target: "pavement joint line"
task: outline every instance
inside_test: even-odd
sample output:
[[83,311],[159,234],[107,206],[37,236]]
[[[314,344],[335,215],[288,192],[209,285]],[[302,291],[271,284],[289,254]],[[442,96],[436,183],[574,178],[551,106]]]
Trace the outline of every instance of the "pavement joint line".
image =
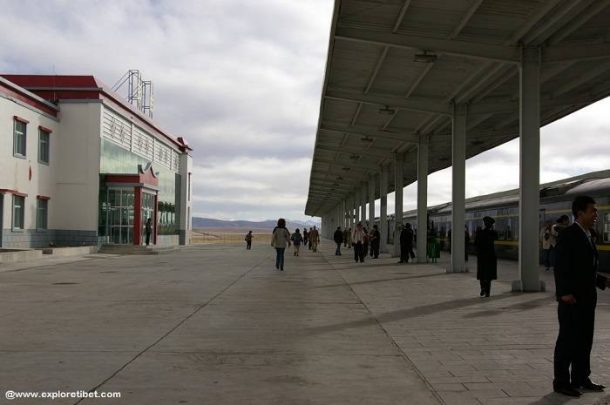
[[417,375],[440,404],[446,404],[441,395],[434,389],[432,384],[428,381],[415,364],[391,336],[367,305],[354,290],[349,282],[344,277],[340,269],[335,268],[334,264],[328,260],[325,254],[321,253],[321,257],[327,262],[331,269],[337,272],[341,278],[349,288],[351,292],[359,301],[373,319],[374,321],[383,332],[400,354],[400,356],[406,363],[410,365]]
[[[45,263],[41,263],[38,261],[32,261],[32,263],[25,262],[22,264],[30,264],[30,266],[21,268],[5,270],[0,266],[0,273],[13,273],[26,271],[31,270],[42,270],[63,265],[86,261],[101,260],[106,260],[104,259],[92,258],[88,257],[80,256],[72,260],[57,260],[57,262]],[[22,265],[20,262],[15,265]],[[16,263],[11,263],[14,265]]]
[[[167,332],[150,345],[139,352],[131,359],[113,373],[110,376],[94,387],[88,390],[87,392],[94,392],[103,386],[136,360],[155,346],[176,330],[200,311],[206,307],[232,287],[250,273],[260,266],[265,261],[269,259],[271,255],[267,254],[258,262],[249,269],[243,273],[228,285],[206,302],[197,306],[193,312],[192,312],[179,322]],[[85,398],[80,398],[74,405],[80,404]]]

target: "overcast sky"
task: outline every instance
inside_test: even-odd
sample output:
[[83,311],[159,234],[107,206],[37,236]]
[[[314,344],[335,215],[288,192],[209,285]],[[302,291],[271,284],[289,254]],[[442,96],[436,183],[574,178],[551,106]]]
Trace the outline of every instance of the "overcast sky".
[[[194,174],[194,216],[218,218],[259,220],[275,218],[303,219],[323,80],[333,2],[329,0],[86,0],[0,0],[0,72],[22,74],[92,74],[111,87],[128,69],[140,69],[145,80],[152,80],[155,88],[155,120],[173,135],[185,137],[193,148]],[[609,167],[610,103],[606,100],[542,129],[541,181],[545,182]],[[514,141],[469,160],[467,164],[467,197],[518,187],[518,142]],[[430,204],[449,201],[451,191],[450,172],[445,170],[429,177]],[[415,186],[405,188],[405,208],[414,208]],[[573,139],[587,135],[590,142],[575,149]],[[389,210],[393,213],[393,198],[389,197]]]

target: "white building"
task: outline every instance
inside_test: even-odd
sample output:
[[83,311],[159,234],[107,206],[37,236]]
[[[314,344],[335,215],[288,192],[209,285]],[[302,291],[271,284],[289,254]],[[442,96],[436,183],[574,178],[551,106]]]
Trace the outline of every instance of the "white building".
[[191,150],[183,138],[174,138],[91,76],[1,75],[0,84],[0,248],[25,248],[58,245],[143,244],[145,240],[145,223],[149,217],[152,223],[151,244],[167,245],[188,244],[190,240],[191,220]]

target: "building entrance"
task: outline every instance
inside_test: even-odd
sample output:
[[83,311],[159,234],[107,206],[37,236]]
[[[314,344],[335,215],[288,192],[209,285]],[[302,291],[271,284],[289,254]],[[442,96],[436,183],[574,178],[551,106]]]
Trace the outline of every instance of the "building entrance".
[[[141,223],[142,227],[141,232],[142,237],[141,240],[141,244],[146,244],[146,224],[149,218],[151,218],[154,226],[154,219],[155,211],[154,207],[156,195],[149,192],[143,191],[142,195],[141,214]],[[152,240],[152,233],[151,238]]]
[[0,248],[3,247],[3,243],[2,239],[3,235],[3,231],[4,227],[3,222],[4,204],[4,194],[0,193]]
[[102,187],[100,191],[100,235],[105,236],[109,244],[127,244],[140,245],[146,242],[146,221],[151,218],[151,228],[150,243],[156,245],[158,217],[156,208],[158,204],[158,181],[151,167],[143,168],[139,165],[137,174],[105,174],[101,183]]
[[135,194],[133,188],[127,189],[113,188],[108,190],[108,221],[107,226],[109,231],[108,234],[110,243],[115,244],[133,244],[134,238],[133,226],[134,224],[134,200]]

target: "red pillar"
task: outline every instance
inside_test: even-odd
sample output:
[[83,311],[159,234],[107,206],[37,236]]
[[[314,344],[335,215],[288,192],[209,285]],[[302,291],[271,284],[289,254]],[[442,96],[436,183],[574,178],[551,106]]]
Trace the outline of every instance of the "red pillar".
[[159,212],[158,205],[159,204],[158,197],[158,192],[155,193],[154,202],[154,212],[153,216],[154,220],[153,223],[153,242],[156,246],[157,243],[158,225],[158,210]]
[[134,238],[134,245],[141,245],[142,217],[142,212],[141,214],[142,206],[142,187],[135,187],[134,192],[135,190],[134,207],[134,228],[133,232]]

